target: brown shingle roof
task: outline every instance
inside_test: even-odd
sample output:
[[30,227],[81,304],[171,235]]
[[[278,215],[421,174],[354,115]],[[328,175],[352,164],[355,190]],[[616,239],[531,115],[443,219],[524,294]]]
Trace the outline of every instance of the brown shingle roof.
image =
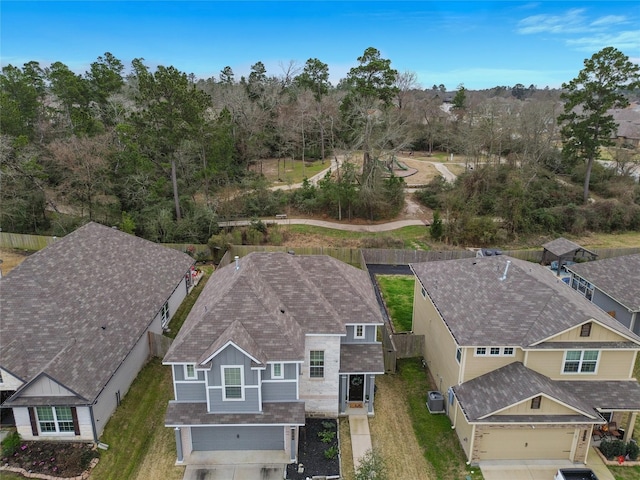
[[193,259],[185,254],[96,223],[89,223],[29,257],[0,281],[0,365],[24,381],[29,381],[42,371],[87,401],[93,401],[167,300],[193,263]]
[[[547,269],[539,265],[506,256],[489,257],[430,262],[411,264],[413,270],[431,298],[459,346],[499,346],[508,345],[526,347],[532,346],[554,335],[593,319],[615,331],[636,344],[640,344],[640,338],[550,273]],[[505,279],[501,281],[508,263],[510,262]]]
[[574,253],[579,250],[583,250],[588,251],[579,245],[567,239],[560,237],[544,244],[542,247],[554,255],[558,257],[565,256]]
[[574,272],[617,301],[631,311],[640,312],[640,254],[636,254],[610,258],[567,266],[567,270]]
[[346,335],[346,323],[382,324],[383,320],[367,273],[328,256],[301,256],[282,253],[255,253],[240,258],[238,270],[233,263],[215,272],[209,280],[164,359],[165,363],[193,361],[208,352],[213,354],[212,345],[235,321],[239,323],[270,361],[302,360],[304,356],[304,334],[329,334]]
[[263,411],[259,413],[208,413],[206,403],[191,403],[169,402],[165,418],[165,426],[170,427],[196,425],[284,425],[305,425],[305,402],[296,402],[262,403]]

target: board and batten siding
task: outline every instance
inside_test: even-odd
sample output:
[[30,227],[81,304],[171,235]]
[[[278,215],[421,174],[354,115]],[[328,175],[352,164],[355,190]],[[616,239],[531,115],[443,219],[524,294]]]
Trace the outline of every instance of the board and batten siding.
[[[450,405],[449,402],[448,395],[445,395],[445,402],[447,402],[447,411],[452,423],[455,427],[455,431],[461,445],[468,459],[470,458],[470,450],[471,446],[469,441],[472,437],[474,429],[473,425],[469,424],[466,419],[464,413],[463,413],[457,400],[454,400],[454,405]],[[464,438],[468,438],[465,443]]]
[[[413,328],[414,334],[423,335],[425,339],[423,355],[433,376],[439,391],[444,394],[451,385],[458,385],[461,365],[456,362],[456,355],[457,345],[429,297],[423,297],[421,291],[421,283],[416,280],[414,293]],[[464,362],[465,353],[464,350],[461,362]]]
[[75,397],[75,394],[47,376],[44,375],[39,378],[27,386],[20,394],[21,397],[47,397],[70,396]]
[[252,360],[239,350],[233,346],[229,345],[216,355],[212,360],[212,365],[211,369],[207,371],[207,383],[208,387],[222,387],[222,379],[221,366],[243,366],[244,376],[244,386],[250,385],[257,386],[259,377],[257,369],[252,369]]
[[223,396],[222,387],[208,387],[209,397],[208,409],[209,413],[256,413],[262,410],[259,400],[259,390],[257,386],[249,387],[245,386],[244,393],[244,400],[223,400]]
[[175,387],[175,400],[179,402],[187,402],[206,403],[206,388],[204,382],[176,382]]
[[548,340],[546,343],[567,342],[578,342],[582,343],[601,342],[624,342],[629,341],[618,333],[602,326],[594,322],[591,322],[591,329],[589,337],[581,337],[580,335],[581,327],[576,327],[569,330]]
[[525,415],[529,416],[534,415],[575,415],[577,410],[566,407],[547,397],[542,396],[539,409],[532,409],[531,406],[532,400],[529,399],[521,402],[495,414],[498,416]]
[[74,435],[73,432],[69,433],[59,433],[53,434],[40,432],[38,436],[34,436],[33,434],[28,407],[14,407],[13,412],[16,425],[16,429],[21,438],[26,441],[43,440],[74,440],[93,441],[94,437],[91,422],[91,418],[88,406],[77,406],[76,410],[80,435]]
[[0,369],[0,374],[1,378],[0,383],[0,391],[15,391],[19,389],[23,384],[23,382],[3,369]]
[[[299,364],[297,363],[287,363],[281,362],[283,365],[283,373],[284,380],[297,380],[298,376]],[[267,381],[272,380],[271,374],[272,370],[272,365],[267,363],[267,367],[262,373],[262,380]],[[282,381],[283,379],[276,379],[273,381]]]
[[172,365],[174,381],[178,381],[197,382],[197,381],[204,382],[205,380],[205,372],[201,370],[200,371],[196,371],[197,379],[185,379],[185,364],[181,364],[177,365]]

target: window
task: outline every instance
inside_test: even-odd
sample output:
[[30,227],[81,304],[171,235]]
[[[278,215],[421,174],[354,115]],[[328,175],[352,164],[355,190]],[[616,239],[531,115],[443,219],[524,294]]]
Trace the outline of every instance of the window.
[[185,379],[195,379],[197,378],[197,374],[195,370],[195,364],[187,364],[185,367]]
[[364,327],[363,325],[357,325],[355,328],[354,338],[365,338]]
[[581,327],[580,333],[580,337],[589,337],[591,332],[591,322],[584,324]]
[[588,282],[584,279],[576,275],[573,275],[571,283],[571,287],[576,290],[583,295],[588,299],[591,300],[593,296],[594,289],[593,285]]
[[459,364],[461,362],[462,350],[461,348],[457,348],[456,353],[456,359]]
[[283,367],[282,363],[275,363],[271,365],[271,377],[274,379],[280,379],[284,378],[283,369]]
[[169,306],[167,301],[163,306],[161,312],[161,323],[164,328],[168,323],[169,321]]
[[222,367],[223,371],[222,379],[223,381],[223,391],[224,393],[223,400],[244,400],[243,395],[243,369],[241,365],[236,367]]
[[421,293],[422,297],[426,299],[426,291],[424,287],[421,287]]
[[512,347],[505,347],[503,351],[503,355],[508,356],[513,356],[514,354],[514,348]]
[[481,356],[486,355],[486,347],[477,347],[476,350],[476,354],[477,356]]
[[531,409],[540,409],[541,401],[542,396],[536,396],[538,397],[534,397],[531,401]]
[[598,357],[598,351],[566,351],[563,372],[564,373],[594,373],[596,369]]
[[310,351],[310,378],[324,378],[324,351]]
[[70,407],[36,407],[38,422],[41,433],[74,433],[74,423]]
[[490,355],[500,355],[500,348],[498,347],[491,347],[490,350]]

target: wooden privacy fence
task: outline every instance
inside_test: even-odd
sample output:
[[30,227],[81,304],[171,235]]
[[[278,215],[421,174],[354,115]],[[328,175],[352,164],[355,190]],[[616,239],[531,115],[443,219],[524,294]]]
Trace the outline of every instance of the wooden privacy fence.
[[150,351],[150,355],[162,359],[166,354],[173,341],[173,339],[163,335],[149,331],[148,334]]
[[58,237],[48,236],[32,235],[11,233],[5,232],[0,232],[0,247],[22,250],[38,251],[44,248],[55,241]]

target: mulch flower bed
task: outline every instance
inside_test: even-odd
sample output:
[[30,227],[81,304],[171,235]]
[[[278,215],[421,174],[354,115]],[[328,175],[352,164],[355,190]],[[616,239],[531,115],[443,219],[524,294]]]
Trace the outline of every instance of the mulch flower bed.
[[[305,426],[300,428],[300,435],[298,453],[298,463],[287,465],[287,479],[294,480],[303,480],[316,476],[336,476],[340,474],[338,431],[337,421],[333,419],[307,418]],[[299,464],[304,465],[303,473],[298,473]]]
[[93,444],[81,443],[53,442],[22,442],[13,455],[2,456],[1,460],[3,466],[22,468],[28,472],[37,473],[58,477],[73,477],[80,476],[90,465],[92,459],[99,456],[94,449]]

